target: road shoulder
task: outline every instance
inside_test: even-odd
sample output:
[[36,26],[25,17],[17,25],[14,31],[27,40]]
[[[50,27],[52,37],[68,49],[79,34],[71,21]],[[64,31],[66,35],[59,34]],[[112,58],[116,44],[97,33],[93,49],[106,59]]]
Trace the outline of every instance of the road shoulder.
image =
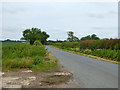
[[81,53],[73,51],[70,51],[65,49],[57,48],[59,47],[50,46],[50,47],[61,50],[72,53],[80,55],[85,56],[99,60],[112,63],[115,64],[120,64],[120,62],[107,59],[106,59],[99,57],[91,55]]

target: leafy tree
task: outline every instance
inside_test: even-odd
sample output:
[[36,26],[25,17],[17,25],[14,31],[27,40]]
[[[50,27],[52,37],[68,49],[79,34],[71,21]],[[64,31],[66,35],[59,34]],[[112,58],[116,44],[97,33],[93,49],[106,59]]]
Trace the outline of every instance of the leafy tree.
[[89,35],[81,38],[81,40],[98,40],[100,38],[96,36],[98,35],[92,34],[91,36]]
[[79,41],[79,38],[75,36],[74,37],[74,32],[70,31],[67,32],[68,36],[67,40],[71,42],[75,41]]
[[67,40],[71,42],[73,41],[73,39],[74,35],[73,37],[74,32],[70,31],[66,33],[68,34],[68,36]]
[[42,41],[40,42],[43,44],[44,44],[49,36],[50,35],[46,34],[47,33],[43,31],[42,33],[41,29],[35,28],[30,28],[32,29],[27,29],[24,31],[23,32],[23,37],[25,40],[29,40],[31,45],[33,45],[35,41],[36,40]]
[[100,38],[96,36],[98,35],[92,34],[91,37],[92,40],[96,40]]
[[25,40],[24,37],[21,37],[20,40]]
[[82,37],[81,40],[91,40],[91,38],[89,34],[88,36]]
[[79,38],[75,36],[73,37],[73,41],[79,41]]

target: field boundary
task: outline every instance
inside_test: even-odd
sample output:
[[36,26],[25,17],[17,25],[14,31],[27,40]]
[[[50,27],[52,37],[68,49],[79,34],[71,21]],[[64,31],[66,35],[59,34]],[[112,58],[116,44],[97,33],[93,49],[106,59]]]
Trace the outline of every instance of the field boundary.
[[119,64],[120,62],[111,60],[109,59],[107,59],[96,56],[86,54],[73,51],[68,51],[70,50],[63,49],[53,46],[49,45],[50,47],[61,50],[72,53],[80,55],[85,56],[99,60],[112,63],[115,64]]

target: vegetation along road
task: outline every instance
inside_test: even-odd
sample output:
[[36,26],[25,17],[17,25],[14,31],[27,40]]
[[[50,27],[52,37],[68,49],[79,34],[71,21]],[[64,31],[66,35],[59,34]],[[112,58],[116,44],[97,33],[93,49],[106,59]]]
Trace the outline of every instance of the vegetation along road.
[[77,81],[80,86],[80,87],[85,88],[118,88],[118,65],[116,64],[111,63],[102,61],[87,57],[71,53],[56,49],[49,47],[51,46],[46,46],[47,49],[48,47],[48,51],[49,51],[53,54],[59,59],[61,63],[64,67],[72,72],[76,81]]

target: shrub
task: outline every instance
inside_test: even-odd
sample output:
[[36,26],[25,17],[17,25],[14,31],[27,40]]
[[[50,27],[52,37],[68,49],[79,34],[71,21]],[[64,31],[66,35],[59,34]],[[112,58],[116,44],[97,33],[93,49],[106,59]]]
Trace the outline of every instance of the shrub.
[[55,43],[54,45],[56,46],[64,49],[65,48],[72,48],[79,47],[79,42],[63,42],[61,43]]
[[61,43],[55,43],[54,45],[58,47],[61,47]]
[[99,49],[112,49],[112,50],[116,49],[120,49],[120,39],[109,39],[107,40],[89,40],[81,41],[80,44],[80,49],[92,49],[90,50]]
[[92,45],[95,40],[87,40],[80,42],[80,49],[93,49],[95,47],[92,47]]
[[47,42],[44,44],[49,45],[54,45],[54,43],[52,42]]
[[35,46],[42,46],[42,43],[38,40],[37,39],[34,43]]

